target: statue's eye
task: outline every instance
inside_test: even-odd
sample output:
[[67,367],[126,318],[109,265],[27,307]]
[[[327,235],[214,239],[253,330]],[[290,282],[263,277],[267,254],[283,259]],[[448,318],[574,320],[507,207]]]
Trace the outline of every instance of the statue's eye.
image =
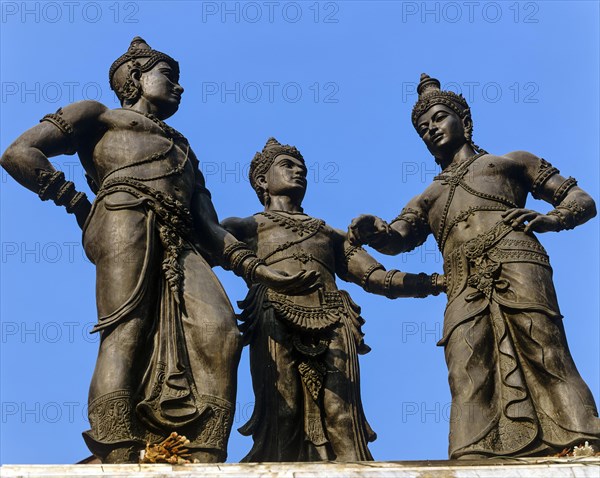
[[171,81],[173,81],[173,78],[172,71],[168,69],[167,69],[160,70],[162,74],[163,74]]

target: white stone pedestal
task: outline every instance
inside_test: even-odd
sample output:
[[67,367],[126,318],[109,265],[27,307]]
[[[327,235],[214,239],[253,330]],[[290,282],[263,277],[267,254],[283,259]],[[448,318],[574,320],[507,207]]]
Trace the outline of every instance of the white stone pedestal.
[[600,458],[594,458],[528,459],[513,459],[464,462],[465,461],[426,461],[335,463],[269,463],[247,464],[199,464],[176,466],[160,464],[155,465],[5,465],[0,468],[0,476],[4,478],[46,478],[69,477],[100,478],[118,477],[139,478],[290,478],[545,478],[600,478]]

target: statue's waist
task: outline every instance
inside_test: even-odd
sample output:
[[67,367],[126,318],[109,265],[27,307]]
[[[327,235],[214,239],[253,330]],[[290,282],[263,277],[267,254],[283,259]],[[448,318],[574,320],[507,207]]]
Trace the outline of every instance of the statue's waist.
[[477,237],[479,231],[488,231],[494,228],[503,219],[502,215],[508,210],[507,206],[490,203],[486,203],[465,208],[459,211],[449,212],[442,231],[436,231],[436,238],[438,241],[438,245],[443,252],[447,250],[453,250],[465,243]]
[[109,210],[128,209],[138,207],[143,205],[153,211],[160,222],[170,230],[181,235],[186,235],[190,233],[193,224],[190,210],[176,197],[172,194],[152,187],[135,179],[127,177],[117,177],[105,181],[97,194],[94,207],[101,203]]
[[478,257],[486,253],[493,253],[493,251],[498,249],[511,250],[523,250],[537,252],[546,255],[546,251],[533,234],[523,232],[522,228],[515,229],[501,219],[492,224],[485,232],[479,234],[474,237],[469,237],[463,241],[455,241],[446,248],[444,255],[445,260],[457,254],[463,255],[469,259],[474,260]]
[[515,230],[509,225],[500,220],[496,225],[489,230],[465,242],[444,255],[444,270],[448,284],[447,291],[449,303],[467,287],[468,280],[481,271],[494,271],[493,275],[499,277],[502,273],[502,265],[511,263],[539,265],[550,268],[549,258],[545,250],[536,238],[519,230]]
[[[292,247],[285,250],[275,252],[265,259],[267,265],[272,266],[276,265],[275,269],[282,268],[287,272],[295,273],[301,270],[317,270],[322,274],[328,275],[324,279],[328,279],[335,284],[335,267],[332,255],[325,256],[318,250],[313,251],[309,248],[305,249],[300,247]],[[259,257],[265,257],[267,254],[260,254],[265,251],[259,251]]]
[[269,289],[266,294],[267,299],[276,311],[278,318],[298,330],[311,331],[327,330],[335,325],[341,319],[342,315],[348,315],[346,300],[347,293],[339,290],[327,290],[319,289],[311,294],[294,296],[279,293]]

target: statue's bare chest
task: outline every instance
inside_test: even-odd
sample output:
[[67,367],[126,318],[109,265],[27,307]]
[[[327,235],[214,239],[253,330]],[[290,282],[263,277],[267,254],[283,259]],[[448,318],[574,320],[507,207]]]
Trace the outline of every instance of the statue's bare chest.
[[476,214],[496,215],[510,208],[524,207],[527,194],[526,180],[521,169],[518,164],[506,158],[490,155],[486,155],[456,167],[449,167],[436,177],[431,188],[429,216],[430,226],[439,244],[443,245],[453,227],[458,225]]
[[257,233],[257,255],[262,258],[268,263],[287,262],[305,264],[303,268],[312,269],[308,264],[314,262],[323,266],[330,270],[335,270],[332,238],[329,229],[322,220],[303,215],[290,216],[275,212],[263,212],[256,216],[258,224]]

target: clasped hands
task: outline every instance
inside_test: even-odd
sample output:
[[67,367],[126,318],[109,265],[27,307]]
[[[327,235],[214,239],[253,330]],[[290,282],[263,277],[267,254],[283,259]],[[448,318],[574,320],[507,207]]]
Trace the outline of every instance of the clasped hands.
[[348,239],[351,244],[355,246],[359,246],[364,244],[371,245],[377,244],[379,242],[385,237],[389,236],[390,232],[390,227],[388,223],[382,219],[373,215],[363,214],[352,220],[352,221],[348,229]]

